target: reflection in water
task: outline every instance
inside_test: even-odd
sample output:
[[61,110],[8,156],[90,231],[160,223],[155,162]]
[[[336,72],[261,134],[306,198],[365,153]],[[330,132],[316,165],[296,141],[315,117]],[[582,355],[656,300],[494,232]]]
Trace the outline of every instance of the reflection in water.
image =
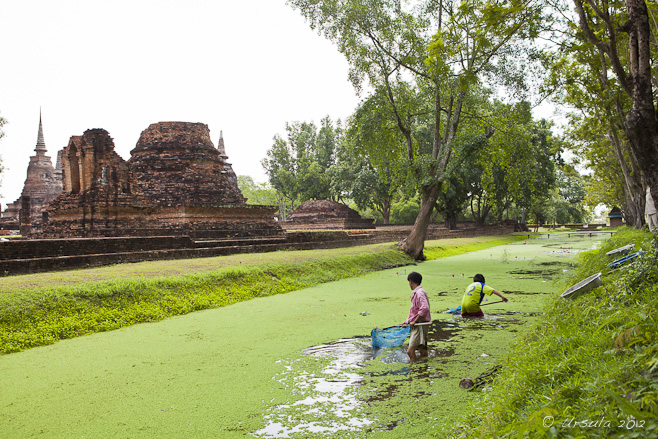
[[[326,435],[339,432],[346,437],[351,432],[358,432],[368,428],[393,429],[398,422],[393,419],[383,420],[378,419],[368,411],[370,402],[386,400],[393,397],[413,380],[426,380],[443,379],[449,377],[441,368],[455,352],[459,333],[465,329],[499,329],[503,326],[519,324],[520,320],[506,316],[491,315],[477,321],[458,318],[432,321],[429,332],[429,357],[411,365],[405,347],[372,348],[370,337],[355,337],[308,348],[302,351],[304,355],[300,359],[284,362],[286,370],[277,376],[276,380],[293,389],[293,394],[300,397],[298,401],[271,407],[264,415],[265,427],[252,434],[264,438],[307,437],[311,434]],[[419,390],[413,394],[417,397],[430,396]]]
[[311,373],[295,370],[296,362],[287,366],[287,371],[278,380],[292,380],[292,386],[296,393],[305,397],[295,402],[274,407],[265,415],[266,427],[257,431],[253,435],[268,438],[287,438],[298,433],[328,433],[342,431],[358,431],[371,424],[371,421],[359,415],[361,403],[354,393],[354,387],[362,380],[362,376],[356,372],[363,362],[372,359],[372,351],[370,337],[343,339],[333,343],[312,347],[301,351],[312,358],[330,360],[319,372]]
[[[266,426],[252,434],[265,438],[288,438],[313,433],[317,434],[353,431],[361,431],[374,423],[363,412],[371,401],[388,399],[394,395],[402,384],[408,380],[422,378],[432,379],[444,376],[427,362],[410,366],[406,348],[372,348],[370,337],[356,337],[303,349],[304,358],[287,363],[285,372],[274,378],[285,385],[290,386],[301,399],[293,403],[280,405],[270,408],[264,417]],[[460,329],[458,321],[434,321],[430,328],[429,337],[432,342],[451,342],[454,333]],[[435,349],[429,348],[430,359],[451,356],[455,348]],[[366,377],[370,380],[377,380],[376,391],[365,395],[359,389]],[[374,363],[384,365],[373,370],[363,370]],[[317,369],[318,364],[322,366],[320,370],[312,373],[307,370]],[[395,427],[393,422],[388,428]]]

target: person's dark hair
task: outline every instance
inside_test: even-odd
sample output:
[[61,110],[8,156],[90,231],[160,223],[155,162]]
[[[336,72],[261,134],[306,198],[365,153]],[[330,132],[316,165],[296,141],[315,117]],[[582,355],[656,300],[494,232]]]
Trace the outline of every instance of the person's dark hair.
[[420,285],[422,281],[422,275],[416,272],[410,272],[407,278],[408,281],[412,281],[417,284]]
[[481,274],[476,274],[473,279],[474,282],[478,282],[485,283],[485,279],[483,275]]

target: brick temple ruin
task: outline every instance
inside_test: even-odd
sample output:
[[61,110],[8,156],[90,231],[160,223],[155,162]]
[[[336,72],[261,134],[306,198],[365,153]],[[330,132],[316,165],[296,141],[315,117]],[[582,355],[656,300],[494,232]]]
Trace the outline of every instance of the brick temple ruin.
[[0,220],[0,227],[4,230],[20,230],[20,234],[27,235],[35,231],[40,231],[44,223],[48,221],[46,209],[50,204],[63,190],[62,177],[61,154],[57,156],[56,166],[54,168],[50,157],[46,155],[47,151],[44,139],[42,119],[40,114],[37,141],[35,149],[36,154],[30,158],[27,170],[27,175],[21,195],[14,203],[10,203],[2,214]]
[[176,122],[159,122],[151,125],[142,132],[129,160],[125,161],[114,151],[114,142],[105,129],[89,129],[81,136],[73,136],[62,152],[63,192],[53,201],[48,209],[49,220],[37,236],[43,238],[187,235],[193,238],[225,237],[275,236],[283,233],[274,216],[277,208],[273,206],[248,205],[237,185],[237,178],[227,158],[222,135],[216,149],[211,140],[208,125],[200,123]]
[[[374,231],[373,220],[361,218],[357,212],[342,204],[324,200],[304,202],[287,221],[280,223],[275,220],[276,206],[248,205],[237,185],[237,178],[227,157],[222,134],[215,149],[207,125],[199,123],[162,122],[151,125],[142,133],[128,161],[116,154],[114,142],[105,129],[90,129],[80,136],[73,136],[58,156],[55,169],[46,155],[41,122],[35,156],[31,158],[26,184],[21,198],[11,206],[24,232],[23,237],[0,241],[0,273],[5,275],[77,268],[138,261],[202,257],[292,249],[336,248],[370,243],[398,241],[408,235],[410,226],[392,226]],[[481,235],[481,231],[471,226],[453,232],[438,225],[430,225],[427,239]],[[61,192],[44,211],[48,197],[54,196],[59,181]],[[506,233],[511,230],[502,227],[489,229],[486,234]],[[348,229],[361,229],[357,234]]]
[[341,203],[328,200],[310,200],[303,203],[289,215],[288,220],[282,225],[287,229],[374,229],[374,219],[365,219],[360,216],[358,212]]

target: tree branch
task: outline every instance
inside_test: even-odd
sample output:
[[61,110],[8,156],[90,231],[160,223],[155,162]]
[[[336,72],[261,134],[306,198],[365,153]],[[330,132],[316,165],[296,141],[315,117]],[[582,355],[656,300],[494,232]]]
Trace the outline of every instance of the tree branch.
[[[577,12],[579,17],[580,27],[583,33],[588,40],[597,47],[599,51],[603,52],[607,55],[613,69],[619,80],[621,85],[629,96],[632,95],[632,88],[629,83],[628,77],[618,56],[616,48],[616,34],[610,23],[610,28],[606,23],[610,38],[610,43],[605,43],[597,37],[591,29],[581,0],[573,0]],[[592,0],[585,0],[591,7]],[[605,21],[605,18],[601,17]]]
[[384,47],[376,36],[372,34],[372,33],[369,29],[366,34],[377,48],[400,65],[414,73],[426,79],[431,80],[431,77],[425,73],[420,71],[406,63],[405,63]]

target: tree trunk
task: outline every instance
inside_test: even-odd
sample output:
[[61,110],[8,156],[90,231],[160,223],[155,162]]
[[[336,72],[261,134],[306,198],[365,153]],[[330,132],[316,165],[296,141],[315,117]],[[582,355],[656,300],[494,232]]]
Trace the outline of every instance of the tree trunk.
[[399,243],[400,248],[407,254],[411,256],[416,260],[426,260],[423,252],[425,239],[427,234],[427,230],[430,223],[433,210],[441,189],[441,183],[426,187],[421,191],[423,192],[420,210],[410,233],[404,240]]
[[457,216],[455,215],[447,215],[445,219],[445,223],[448,230],[456,230],[457,228]]
[[486,204],[482,210],[482,214],[478,221],[478,226],[484,226],[486,222],[486,219],[491,210],[492,206]]
[[383,218],[384,224],[389,224],[390,222],[391,202],[389,199],[385,199],[381,206],[380,213],[381,213]]
[[[606,11],[593,8],[594,12],[605,24],[611,42],[605,43],[590,29],[587,15],[584,10],[582,0],[573,0],[580,19],[580,26],[586,38],[597,47],[601,54],[607,55],[619,83],[632,100],[632,109],[626,113],[624,128],[634,157],[654,198],[658,197],[658,123],[654,106],[652,85],[650,40],[651,34],[648,12],[645,0],[625,0],[629,20],[619,28],[615,28]],[[616,42],[617,32],[628,32],[628,42],[629,72],[624,71],[624,65],[618,57]]]
[[637,197],[633,197],[624,190],[625,200],[625,204],[623,208],[624,214],[626,221],[627,225],[631,225],[636,228],[641,228],[644,224],[644,211],[645,199],[638,199]]
[[[615,129],[610,129],[608,135],[610,142],[612,151],[620,167],[625,183],[622,188],[625,199],[625,212],[628,225],[632,223],[634,227],[640,229],[644,224],[644,215],[645,193],[642,189],[641,181],[639,176],[640,172],[636,169],[632,169],[634,163],[632,151],[625,151],[631,157],[631,167],[627,162],[625,154],[620,140]],[[621,111],[620,106],[618,106],[618,111]]]
[[630,27],[629,32],[630,78],[632,86],[632,110],[627,113],[626,118],[627,132],[633,151],[654,199],[658,194],[658,125],[653,101],[650,42],[651,33],[647,8],[644,0],[626,0]]
[[473,220],[477,223],[479,222],[481,210],[480,202],[480,198],[478,195],[477,206],[477,214],[473,206],[473,202],[475,197],[473,194],[471,197],[470,204],[470,208]]

